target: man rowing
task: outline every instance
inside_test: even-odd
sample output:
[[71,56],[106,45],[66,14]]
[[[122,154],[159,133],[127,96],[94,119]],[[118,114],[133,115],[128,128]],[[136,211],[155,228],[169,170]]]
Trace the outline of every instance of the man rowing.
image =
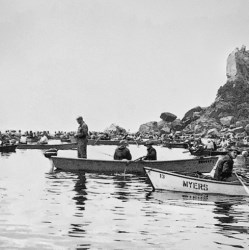
[[148,147],[147,148],[147,155],[144,157],[142,157],[142,160],[157,160],[157,154],[156,149],[151,145],[153,145],[153,141],[149,140],[145,142],[144,146]]

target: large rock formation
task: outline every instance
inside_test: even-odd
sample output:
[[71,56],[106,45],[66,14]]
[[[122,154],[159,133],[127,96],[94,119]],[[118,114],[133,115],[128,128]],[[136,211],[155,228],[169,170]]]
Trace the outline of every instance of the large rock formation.
[[[182,121],[185,125],[185,131],[190,130],[197,132],[201,131],[207,133],[209,129],[215,129],[220,132],[222,128],[231,126],[240,127],[241,132],[249,122],[249,51],[246,51],[245,45],[240,49],[235,49],[228,57],[226,70],[227,80],[226,84],[220,87],[215,100],[213,104],[206,108],[197,107],[192,109],[186,113]],[[237,133],[237,129],[236,131],[230,131],[233,133]]]
[[140,131],[169,133],[173,130],[182,130],[186,133],[195,133],[204,136],[209,135],[213,135],[217,136],[226,133],[238,134],[242,135],[245,134],[249,135],[249,53],[244,45],[240,49],[236,48],[228,57],[227,61],[226,70],[227,82],[219,88],[214,102],[210,106],[205,108],[198,106],[191,109],[185,114],[182,120],[176,119],[177,117],[173,114],[169,112],[165,112],[160,114],[161,121],[142,125],[140,127]]

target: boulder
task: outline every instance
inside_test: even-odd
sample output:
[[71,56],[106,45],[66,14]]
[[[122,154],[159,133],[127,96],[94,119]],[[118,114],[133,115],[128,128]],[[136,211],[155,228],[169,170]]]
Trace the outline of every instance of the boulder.
[[140,133],[142,133],[155,132],[156,131],[157,133],[158,129],[157,123],[156,121],[153,121],[140,125],[139,130]]
[[163,112],[165,113],[161,113],[160,118],[164,121],[169,122],[173,122],[177,117],[177,116],[169,112]]
[[219,133],[217,129],[215,128],[211,128],[213,129],[209,129],[207,132],[207,135],[212,136],[219,136]]
[[228,116],[220,118],[220,123],[225,126],[229,127],[231,124],[232,123],[233,123],[234,116]]
[[171,127],[176,131],[177,130],[181,130],[183,127],[182,123],[180,119],[176,119],[171,123]]
[[245,131],[243,127],[236,127],[232,129],[230,129],[230,132],[235,133],[233,134],[241,133]]
[[249,125],[248,123],[245,127],[245,130],[248,135],[249,133]]
[[126,130],[118,125],[114,124],[112,124],[103,131],[106,133],[114,132],[117,133],[126,133]]
[[185,122],[186,121],[190,119],[191,121],[193,117],[193,115],[196,111],[197,112],[200,114],[200,113],[203,109],[199,106],[198,106],[196,107],[195,107],[191,109],[187,112],[185,114],[182,120],[183,121]]

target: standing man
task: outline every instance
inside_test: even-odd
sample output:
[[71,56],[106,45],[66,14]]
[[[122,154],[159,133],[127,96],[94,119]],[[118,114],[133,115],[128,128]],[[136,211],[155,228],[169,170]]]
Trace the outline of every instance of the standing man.
[[76,119],[79,125],[77,132],[75,136],[77,140],[78,159],[79,158],[87,158],[87,151],[88,133],[88,128],[87,124],[83,121],[83,117],[81,116],[80,116]]

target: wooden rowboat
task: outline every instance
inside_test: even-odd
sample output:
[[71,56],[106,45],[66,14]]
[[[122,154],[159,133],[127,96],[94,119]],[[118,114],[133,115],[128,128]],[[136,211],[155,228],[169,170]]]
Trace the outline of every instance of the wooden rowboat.
[[187,149],[188,148],[188,144],[187,143],[175,142],[165,142],[164,144],[163,142],[163,147],[172,148],[183,148]]
[[[120,140],[101,140],[95,139],[97,140],[92,139],[88,139],[88,145],[117,145],[115,146],[120,145]],[[128,140],[128,144],[133,145],[144,145],[145,143],[145,141],[138,141]],[[161,141],[159,140],[153,140],[153,144],[156,145],[162,144],[161,143]]]
[[18,144],[17,149],[35,149],[46,150],[52,148],[59,150],[67,150],[77,148],[77,144],[75,143],[65,143],[63,144]]
[[[243,197],[248,195],[245,189],[237,179],[235,181],[227,182],[190,176],[172,172],[156,169],[145,167],[145,171],[149,178],[154,189],[159,190],[179,191],[181,192],[196,193],[217,194],[238,196],[242,195]],[[246,183],[246,186],[249,187],[249,183]]]
[[228,151],[224,151],[214,150],[216,151],[204,149],[200,150],[195,150],[189,149],[189,151],[191,155],[200,156],[212,156],[225,155],[229,152]]
[[15,152],[15,151],[17,147],[17,145],[1,145],[0,148],[0,152]]
[[176,160],[168,161],[125,161],[103,160],[84,159],[76,158],[55,157],[51,157],[54,167],[61,170],[66,171],[76,171],[97,172],[102,173],[106,172],[113,173],[121,173],[144,174],[143,167],[148,167],[166,170],[171,171],[190,172],[188,171],[210,172],[216,163],[219,157],[210,157],[195,159]]

